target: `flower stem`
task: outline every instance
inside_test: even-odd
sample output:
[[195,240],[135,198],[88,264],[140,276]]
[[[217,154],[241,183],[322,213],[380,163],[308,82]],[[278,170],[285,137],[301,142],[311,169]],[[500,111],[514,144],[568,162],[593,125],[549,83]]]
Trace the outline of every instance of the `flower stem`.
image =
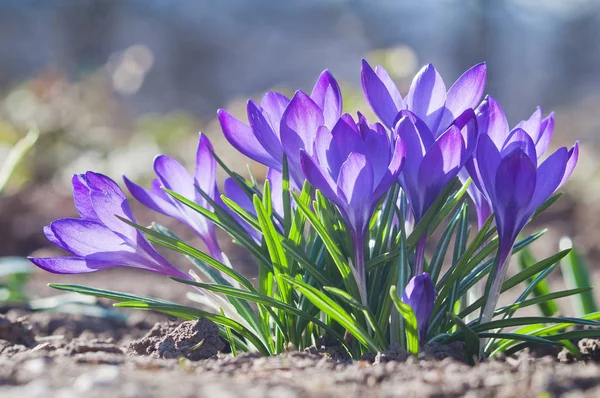
[[359,232],[354,235],[354,265],[356,272],[356,277],[362,304],[367,305],[366,283],[365,262],[364,254],[365,242],[365,233]]
[[427,231],[425,231],[419,240],[416,247],[415,259],[414,276],[420,275],[423,273],[424,259],[425,249],[427,237]]

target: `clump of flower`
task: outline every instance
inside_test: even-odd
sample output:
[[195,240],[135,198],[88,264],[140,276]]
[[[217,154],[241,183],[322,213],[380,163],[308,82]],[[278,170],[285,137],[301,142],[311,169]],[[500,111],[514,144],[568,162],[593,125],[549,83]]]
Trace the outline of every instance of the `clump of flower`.
[[[526,224],[556,200],[555,191],[567,181],[577,162],[578,143],[570,149],[560,148],[546,157],[554,126],[554,115],[543,118],[540,110],[510,131],[502,109],[492,97],[483,98],[487,67],[481,63],[467,70],[448,90],[434,66],[426,65],[417,75],[404,98],[385,70],[363,61],[361,78],[365,97],[382,123],[369,121],[360,113],[355,117],[342,112],[342,92],[331,72],[322,72],[310,95],[298,90],[291,99],[271,91],[259,103],[248,101],[246,122],[221,109],[217,115],[225,137],[237,151],[268,167],[263,186],[230,171],[220,191],[215,169],[220,161],[206,135],[201,134],[193,175],[171,156],[159,155],[153,165],[157,177],[148,190],[123,177],[133,197],[149,208],[187,225],[206,244],[206,253],[181,240],[156,222],[149,228],[138,225],[117,182],[91,171],[73,178],[75,204],[81,218],[56,220],[43,230],[50,241],[70,253],[68,257],[30,259],[38,266],[54,273],[81,273],[122,266],[133,267],[164,275],[194,288],[189,297],[209,307],[210,311],[156,299],[74,285],[52,285],[57,288],[115,299],[118,306],[160,311],[186,319],[204,317],[215,322],[234,352],[257,350],[266,355],[280,353],[291,345],[301,349],[315,344],[324,336],[331,337],[354,358],[398,343],[415,354],[428,342],[466,341],[467,357],[515,352],[533,343],[561,345],[577,353],[568,336],[596,336],[599,329],[568,332],[573,325],[599,326],[597,312],[581,318],[515,316],[517,308],[546,304],[556,299],[585,292],[580,288],[527,298],[566,254],[567,249],[532,265],[506,280],[509,257],[542,236],[540,232],[517,241]],[[217,242],[216,228],[222,229],[253,258],[259,277],[253,282],[237,271],[222,250],[231,242]],[[185,273],[165,260],[152,246],[158,245],[184,255],[194,268]],[[512,305],[496,308],[500,292],[523,283],[524,291]],[[478,223],[471,234],[469,211],[474,204]],[[487,286],[481,297],[472,297],[475,283]]]

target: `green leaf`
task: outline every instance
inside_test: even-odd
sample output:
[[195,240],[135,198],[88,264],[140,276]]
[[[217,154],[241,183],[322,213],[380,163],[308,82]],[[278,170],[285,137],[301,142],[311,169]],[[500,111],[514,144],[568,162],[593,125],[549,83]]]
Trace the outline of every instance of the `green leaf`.
[[416,356],[419,354],[419,336],[417,319],[411,307],[407,304],[401,301],[397,294],[396,286],[392,286],[389,293],[398,312],[403,318],[406,323],[405,326],[405,330],[407,342],[407,351]]
[[536,305],[543,302],[547,300],[554,300],[560,298],[574,295],[582,293],[587,291],[591,291],[592,289],[590,286],[585,288],[579,288],[556,292],[543,295],[534,298],[513,303],[513,304],[496,309],[494,316],[500,315],[509,311],[513,311],[518,309],[528,307],[526,306]]
[[475,360],[479,358],[480,348],[480,340],[477,334],[459,318],[455,314],[448,312],[447,315],[460,329],[463,333],[465,337],[466,350],[466,354],[467,360],[469,364],[474,365],[476,361]]
[[[501,292],[502,293],[542,271],[555,264],[561,259],[569,253],[570,249],[564,250],[537,263],[520,272],[512,277],[504,281],[502,285]],[[482,306],[485,301],[485,297],[482,297],[462,311],[458,316],[463,318]]]
[[536,317],[515,317],[498,320],[493,320],[489,322],[475,325],[471,328],[476,332],[494,329],[500,329],[508,327],[540,323],[541,324],[553,323],[557,324],[576,325],[580,325],[600,327],[600,323],[593,321],[579,318],[561,317]]
[[373,341],[369,335],[361,326],[357,324],[356,320],[338,304],[328,296],[309,285],[305,283],[287,276],[282,276],[297,290],[322,311],[342,326],[370,351],[374,353],[379,351],[382,347],[380,347]]
[[[541,313],[545,316],[552,316],[558,313],[559,309],[557,303],[550,299],[548,299],[538,303]],[[518,258],[521,269],[524,270],[537,262],[535,258],[529,249],[525,248],[519,253]],[[534,297],[544,296],[550,293],[550,288],[547,280],[544,279],[539,281],[533,288],[532,292]],[[530,283],[535,279],[530,277],[528,279]]]
[[232,268],[214,259],[210,256],[178,240],[159,233],[151,229],[143,227],[124,218],[117,216],[119,219],[129,225],[139,230],[148,236],[149,240],[162,246],[202,261],[234,279],[241,285],[250,290],[254,289],[252,283],[241,274]]
[[[567,288],[581,288],[590,286],[591,279],[588,270],[589,268],[583,257],[573,246],[573,242],[568,238],[565,237],[560,240],[560,247],[563,249],[573,249],[566,257],[561,260],[561,269],[565,283]],[[598,311],[596,300],[592,291],[581,292],[579,296],[573,297],[573,306],[577,315],[584,315]]]

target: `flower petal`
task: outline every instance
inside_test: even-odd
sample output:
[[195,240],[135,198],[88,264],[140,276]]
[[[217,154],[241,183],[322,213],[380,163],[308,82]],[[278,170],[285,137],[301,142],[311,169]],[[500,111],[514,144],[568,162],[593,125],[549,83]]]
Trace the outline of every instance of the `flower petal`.
[[251,128],[239,120],[223,109],[219,109],[217,113],[220,124],[224,135],[228,142],[236,149],[247,157],[256,161],[269,167],[277,167],[281,168],[281,164],[275,161],[271,155],[265,150],[254,135]]
[[441,129],[445,129],[449,124],[466,110],[470,108],[475,108],[480,101],[485,88],[486,78],[486,63],[481,63],[472,67],[461,76],[457,80],[448,91],[446,99],[444,115],[440,124]]
[[290,101],[290,99],[283,95],[279,93],[275,92],[267,92],[263,97],[261,101],[260,105],[273,130],[278,138],[280,137],[280,129],[281,119],[284,112]]
[[335,203],[340,206],[343,205],[336,192],[336,184],[326,172],[315,162],[313,158],[308,155],[305,151],[301,151],[300,156],[301,167],[306,179],[314,188],[319,189],[324,196]]
[[271,191],[271,201],[273,209],[276,213],[283,217],[284,213],[283,204],[283,198],[282,173],[274,169],[269,169],[266,176],[270,183]]
[[542,112],[540,107],[538,106],[534,112],[528,120],[521,121],[515,128],[521,128],[527,132],[530,136],[534,142],[537,142],[539,138],[541,125],[542,121]]
[[443,112],[446,99],[446,87],[441,77],[432,64],[428,64],[421,69],[414,78],[406,97],[406,101],[408,108],[426,123],[429,128],[434,134],[438,129]]
[[92,261],[79,257],[65,257],[43,258],[39,258],[29,257],[28,259],[37,266],[49,272],[60,274],[76,274],[93,272],[105,269],[114,268],[118,266],[117,264],[96,261]]
[[165,200],[165,198],[160,196],[155,193],[132,182],[127,177],[123,176],[124,183],[133,197],[142,204],[150,209],[174,218],[179,218],[180,215],[178,210],[170,200]]
[[347,205],[347,212],[350,223],[358,233],[365,227],[369,220],[371,206],[373,201],[372,197],[373,191],[373,169],[370,163],[364,155],[359,153],[352,153],[344,163],[341,168],[337,182],[338,190],[338,194],[342,194]]
[[374,112],[384,124],[389,128],[393,128],[396,117],[400,109],[397,106],[393,98],[396,94],[391,94],[386,84],[364,59],[362,60],[361,79],[364,94]]
[[393,80],[389,75],[387,71],[379,64],[375,69],[375,73],[386,87],[395,105],[398,110],[406,109],[406,105],[396,85]]
[[546,152],[550,145],[554,130],[555,122],[555,116],[553,111],[548,117],[543,120],[541,126],[540,130],[540,134],[536,143],[536,151],[539,159]]
[[496,200],[496,192],[495,190],[496,174],[498,167],[502,159],[498,149],[488,134],[479,135],[476,151],[474,169],[478,170],[478,175],[473,173],[473,169],[469,169],[470,175],[480,181],[480,187],[483,191],[484,195],[494,203]]
[[332,128],[342,114],[342,94],[339,85],[331,73],[327,70],[322,72],[317,81],[310,96],[315,103],[320,107],[323,112],[325,126]]
[[81,218],[92,220],[98,220],[97,216],[92,206],[90,194],[90,190],[85,179],[85,175],[81,174],[77,174],[72,176],[73,195],[75,206]]
[[263,147],[272,157],[277,162],[281,163],[283,158],[283,150],[278,136],[265,116],[259,106],[254,101],[250,100],[247,105],[247,112],[250,125],[255,136]]
[[504,144],[501,150],[501,155],[504,157],[509,153],[518,148],[522,151],[528,156],[529,156],[533,164],[537,166],[537,160],[538,158],[534,142],[529,134],[524,130],[520,128],[515,128],[510,134]]
[[300,167],[300,150],[313,151],[313,144],[318,128],[324,124],[323,114],[319,106],[307,95],[301,91],[297,91],[283,114],[281,126],[281,142],[287,157],[291,177],[292,177],[298,186],[302,186],[303,179]]
[[565,174],[565,169],[569,160],[569,153],[565,147],[560,148],[551,155],[541,164],[537,170],[537,178],[534,193],[529,205],[529,210],[530,216],[540,206],[558,189]]
[[569,151],[569,158],[566,165],[564,175],[559,185],[559,187],[563,185],[571,175],[577,163],[579,154],[579,141],[576,141],[573,147]]
[[477,110],[477,121],[479,134],[488,134],[498,149],[501,148],[506,140],[510,132],[510,129],[504,113],[497,101],[492,96],[487,96]]
[[[213,197],[216,189],[216,174],[217,170],[216,165],[216,160],[213,155],[214,149],[210,141],[206,135],[200,133],[199,143],[196,154],[196,161],[194,177],[194,181],[197,186],[201,188],[204,192]],[[196,197],[198,194],[195,191]]]
[[[50,228],[58,240],[62,243],[62,247],[74,255],[83,257],[101,252],[113,252],[120,251],[134,253],[134,250],[126,244],[124,240],[107,227],[96,222],[87,220],[65,218],[54,221],[50,224]],[[118,258],[113,259],[118,264]]]

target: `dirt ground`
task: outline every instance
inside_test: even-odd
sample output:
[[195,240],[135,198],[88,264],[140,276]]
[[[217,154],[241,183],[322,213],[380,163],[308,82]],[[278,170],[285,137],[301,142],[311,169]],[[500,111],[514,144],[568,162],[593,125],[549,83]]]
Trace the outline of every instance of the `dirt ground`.
[[[224,346],[216,336],[216,327],[207,321],[179,324],[164,321],[149,332],[153,321],[162,319],[156,315],[132,316],[126,321],[110,321],[76,315],[31,313],[21,310],[12,310],[0,318],[0,396],[8,398],[60,398],[85,396],[89,398],[128,397],[293,397],[360,397],[369,396],[392,397],[553,397],[600,397],[600,364],[594,362],[560,363],[555,356],[536,357],[526,352],[517,357],[494,360],[472,367],[462,363],[456,349],[427,348],[423,359],[416,359],[400,349],[392,350],[363,361],[351,361],[322,354],[315,349],[267,358],[249,354],[236,357],[216,352]],[[201,341],[201,353],[193,348]]]

